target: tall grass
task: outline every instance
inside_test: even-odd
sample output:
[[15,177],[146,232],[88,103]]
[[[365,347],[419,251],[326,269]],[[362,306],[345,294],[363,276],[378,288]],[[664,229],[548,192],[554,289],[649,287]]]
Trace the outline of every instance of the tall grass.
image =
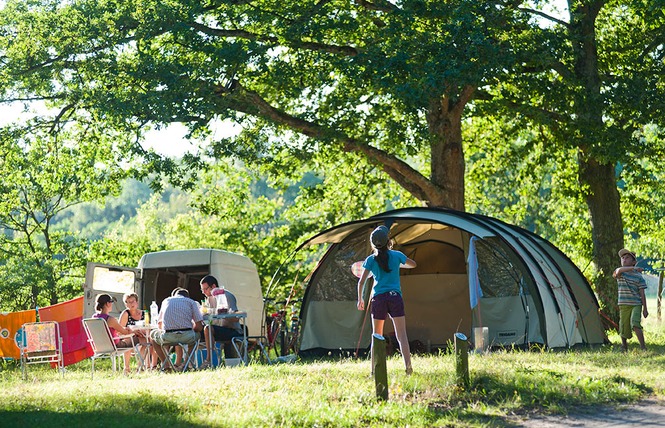
[[517,415],[527,415],[532,412],[563,414],[578,407],[632,402],[646,396],[662,396],[665,386],[665,328],[655,322],[655,308],[645,326],[649,351],[639,351],[633,338],[629,353],[621,353],[616,334],[609,337],[614,344],[590,349],[559,351],[502,351],[485,354],[471,354],[469,358],[471,385],[464,391],[455,384],[455,357],[449,353],[414,357],[414,375],[406,377],[401,359],[394,357],[389,358],[389,401],[377,401],[369,361],[349,359],[304,361],[288,365],[254,365],[180,374],[142,373],[127,377],[113,374],[109,364],[98,362],[95,378],[91,381],[89,361],[70,366],[63,377],[43,365],[29,367],[27,382],[22,379],[20,369],[13,363],[5,363],[0,372],[0,425],[4,427],[21,426],[73,427],[81,425],[89,427],[218,426],[335,426],[509,426]]

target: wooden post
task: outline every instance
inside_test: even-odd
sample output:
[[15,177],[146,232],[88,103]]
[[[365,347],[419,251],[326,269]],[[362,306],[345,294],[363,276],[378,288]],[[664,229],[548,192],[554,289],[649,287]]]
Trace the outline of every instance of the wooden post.
[[372,360],[376,391],[376,395],[379,400],[388,400],[388,383],[387,376],[386,353],[386,342],[384,337],[377,334],[373,334],[372,339],[373,361]]
[[657,296],[657,321],[660,322],[661,320],[661,310],[662,296],[663,286],[664,272],[662,269],[659,274],[659,280]]
[[455,341],[456,365],[456,383],[459,388],[466,389],[469,387],[470,383],[468,363],[468,338],[462,333],[459,332],[454,335]]

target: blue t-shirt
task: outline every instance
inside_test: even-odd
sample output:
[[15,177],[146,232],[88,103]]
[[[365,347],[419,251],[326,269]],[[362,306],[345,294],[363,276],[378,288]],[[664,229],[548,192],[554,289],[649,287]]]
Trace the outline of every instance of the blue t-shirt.
[[384,293],[391,291],[395,291],[401,294],[399,271],[400,273],[400,265],[406,262],[407,258],[404,254],[398,251],[388,250],[388,265],[390,269],[390,272],[386,272],[381,268],[373,255],[368,256],[364,262],[363,267],[371,272],[375,278],[375,282],[372,291],[372,296]]

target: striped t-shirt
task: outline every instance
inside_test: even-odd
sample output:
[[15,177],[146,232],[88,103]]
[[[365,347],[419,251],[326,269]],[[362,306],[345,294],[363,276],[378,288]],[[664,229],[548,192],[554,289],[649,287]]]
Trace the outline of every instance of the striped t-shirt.
[[633,271],[621,273],[617,278],[618,288],[618,305],[628,305],[633,306],[642,305],[642,302],[639,290],[648,288],[647,287],[646,283],[641,273]]

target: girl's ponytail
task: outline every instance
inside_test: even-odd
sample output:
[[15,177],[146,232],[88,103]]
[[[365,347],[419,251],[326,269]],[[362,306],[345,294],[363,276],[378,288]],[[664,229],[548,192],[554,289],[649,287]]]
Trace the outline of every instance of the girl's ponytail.
[[388,260],[389,259],[389,255],[387,247],[383,247],[381,248],[377,248],[377,254],[375,255],[375,259],[382,270],[386,272],[391,272],[391,268],[390,270]]

